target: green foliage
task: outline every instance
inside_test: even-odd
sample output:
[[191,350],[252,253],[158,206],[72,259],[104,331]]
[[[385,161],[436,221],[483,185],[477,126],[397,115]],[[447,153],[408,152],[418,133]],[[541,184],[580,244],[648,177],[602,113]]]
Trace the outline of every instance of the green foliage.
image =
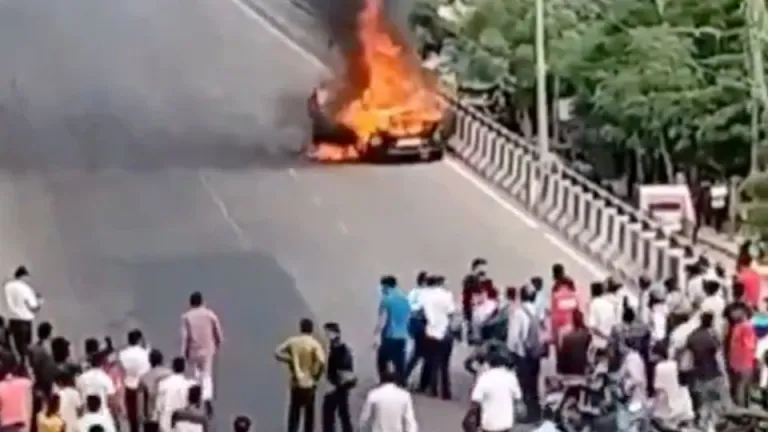
[[749,201],[741,205],[741,211],[747,230],[759,235],[763,235],[768,233],[768,172],[761,172],[753,174],[747,178],[742,186],[742,188]]
[[743,191],[753,200],[765,201],[768,202],[768,172],[762,172],[760,173],[756,173],[747,178],[742,186]]
[[[750,106],[759,102],[762,112],[768,112],[768,91],[764,86],[762,58],[766,53],[761,43],[768,38],[768,22],[762,0],[713,0],[706,2],[691,0],[544,0],[547,32],[547,60],[549,76],[560,81],[561,97],[574,97],[578,116],[585,127],[585,146],[600,151],[620,152],[631,155],[649,180],[669,181],[673,172],[695,166],[715,174],[730,174],[747,171],[753,134],[750,125]],[[470,4],[460,3],[450,20],[436,19],[434,26],[446,29],[456,38],[454,64],[463,80],[481,76],[483,81],[493,81],[486,76],[505,68],[517,110],[533,106],[535,85],[533,37],[535,0],[473,0]],[[433,15],[440,15],[433,5]]]

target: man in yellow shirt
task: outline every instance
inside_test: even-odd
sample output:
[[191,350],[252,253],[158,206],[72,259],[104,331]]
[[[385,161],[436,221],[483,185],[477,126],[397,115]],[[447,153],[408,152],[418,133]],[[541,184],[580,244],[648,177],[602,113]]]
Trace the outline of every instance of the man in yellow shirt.
[[314,326],[312,320],[305,318],[300,321],[300,333],[289,338],[277,347],[275,354],[277,360],[287,365],[290,373],[290,391],[288,415],[288,432],[299,432],[299,419],[303,416],[304,432],[313,432],[315,420],[315,397],[317,385],[324,372],[326,361],[326,357],[320,342],[313,336]]

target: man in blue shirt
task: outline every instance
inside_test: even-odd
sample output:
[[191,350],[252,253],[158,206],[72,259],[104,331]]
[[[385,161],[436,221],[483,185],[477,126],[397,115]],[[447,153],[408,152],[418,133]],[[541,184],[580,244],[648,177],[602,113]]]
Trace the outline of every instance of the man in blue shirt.
[[375,332],[375,337],[377,349],[377,369],[380,377],[385,376],[387,370],[394,370],[399,384],[405,385],[405,366],[406,348],[411,310],[410,304],[406,295],[398,286],[396,278],[392,276],[383,276],[380,281],[382,296],[379,308],[379,317]]

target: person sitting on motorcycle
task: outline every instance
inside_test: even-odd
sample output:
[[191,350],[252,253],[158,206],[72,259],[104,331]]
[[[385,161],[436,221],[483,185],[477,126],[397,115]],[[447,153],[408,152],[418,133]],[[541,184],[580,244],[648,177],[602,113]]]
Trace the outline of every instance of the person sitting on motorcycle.
[[604,414],[611,409],[614,400],[614,396],[611,390],[612,386],[609,366],[608,351],[605,349],[596,349],[592,357],[592,361],[587,376],[585,390],[581,404],[583,410],[597,416]]

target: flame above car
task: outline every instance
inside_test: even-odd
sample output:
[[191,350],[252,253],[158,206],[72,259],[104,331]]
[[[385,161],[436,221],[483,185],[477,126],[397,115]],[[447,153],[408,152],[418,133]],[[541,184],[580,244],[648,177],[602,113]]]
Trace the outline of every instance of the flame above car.
[[398,35],[395,26],[388,22],[383,11],[382,0],[365,0],[364,5],[357,18],[358,49],[344,51],[344,68],[342,73],[320,86],[315,93],[316,102],[333,121],[355,133],[357,139],[350,145],[341,145],[335,142],[315,142],[313,146],[313,158],[323,161],[356,160],[377,144],[376,135],[383,132],[392,137],[410,137],[422,135],[443,119],[446,107],[436,90],[436,80],[422,69],[415,50]]

